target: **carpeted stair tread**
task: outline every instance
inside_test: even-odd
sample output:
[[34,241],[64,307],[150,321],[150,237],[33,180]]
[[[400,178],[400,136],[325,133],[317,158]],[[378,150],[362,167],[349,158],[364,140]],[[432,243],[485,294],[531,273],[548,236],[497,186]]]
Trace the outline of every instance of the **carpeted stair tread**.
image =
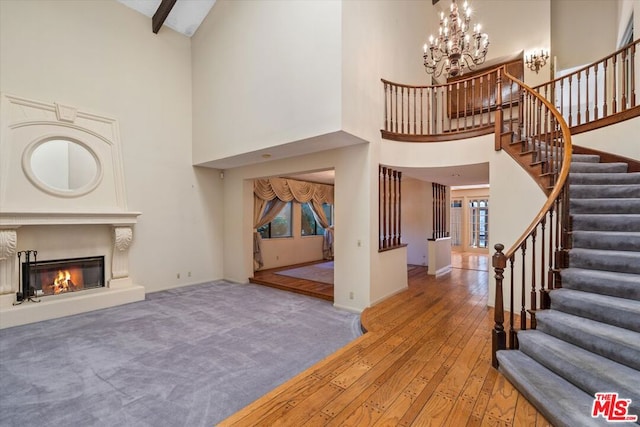
[[640,251],[640,232],[604,231],[588,231],[578,230],[572,232],[572,244],[573,248],[597,249],[607,250],[630,251]]
[[591,199],[596,198],[640,198],[640,184],[603,185],[570,184],[570,195],[571,199],[587,198]]
[[537,313],[536,317],[538,330],[597,354],[638,370],[640,369],[640,334],[636,332],[577,316],[554,310],[542,310]]
[[551,305],[551,309],[567,313],[638,332],[640,332],[640,301],[581,291],[560,288],[550,292]]
[[520,351],[504,350],[497,352],[500,371],[545,417],[554,427],[573,427],[577,426],[586,427],[607,425],[603,419],[599,418],[595,419],[590,417],[593,397],[554,373]]
[[640,184],[640,172],[636,172],[634,173],[571,173],[569,176],[569,181],[571,185],[577,184],[598,185],[611,185],[634,184]]
[[573,153],[572,156],[572,163],[599,163],[600,161],[600,157],[599,155],[587,154],[577,154]]
[[632,400],[630,413],[640,414],[640,372],[631,368],[585,350],[536,330],[518,331],[519,350],[534,360],[580,389],[592,396],[605,390],[618,392],[620,396]]
[[571,214],[640,214],[640,198],[583,198],[579,199],[570,199],[570,210]]
[[595,249],[574,248],[569,251],[569,265],[573,267],[599,270],[620,272],[636,274],[640,274],[640,252],[626,251],[618,251]]
[[628,165],[625,163],[598,163],[576,162],[572,162],[570,168],[570,173],[626,173],[628,170]]
[[640,275],[624,273],[572,268],[574,267],[561,270],[562,286],[566,289],[572,289],[617,297],[640,300]]
[[640,231],[640,214],[572,214],[572,230],[597,231],[621,231],[636,232]]

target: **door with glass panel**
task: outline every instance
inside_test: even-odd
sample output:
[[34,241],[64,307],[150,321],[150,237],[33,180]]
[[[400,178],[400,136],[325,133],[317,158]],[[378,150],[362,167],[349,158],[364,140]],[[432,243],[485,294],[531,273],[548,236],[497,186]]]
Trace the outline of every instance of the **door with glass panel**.
[[489,234],[489,203],[488,199],[470,199],[468,204],[469,212],[469,222],[468,226],[469,236],[469,247],[481,249],[488,248]]

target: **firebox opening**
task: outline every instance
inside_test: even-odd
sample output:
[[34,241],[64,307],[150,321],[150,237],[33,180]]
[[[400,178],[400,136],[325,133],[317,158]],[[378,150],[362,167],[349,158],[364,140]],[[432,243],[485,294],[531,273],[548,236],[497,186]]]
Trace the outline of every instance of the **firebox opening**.
[[101,287],[105,287],[104,256],[90,257],[22,263],[22,274],[23,280],[28,280],[31,295],[47,296]]

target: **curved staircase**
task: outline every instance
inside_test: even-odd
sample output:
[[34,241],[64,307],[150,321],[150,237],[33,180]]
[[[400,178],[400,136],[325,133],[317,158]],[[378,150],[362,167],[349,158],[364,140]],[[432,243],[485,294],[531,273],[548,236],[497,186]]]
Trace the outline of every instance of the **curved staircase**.
[[627,173],[627,163],[600,163],[600,156],[573,154],[569,177],[572,248],[569,252],[569,267],[561,271],[562,288],[550,291],[551,309],[536,312],[537,329],[519,331],[517,335],[519,350],[498,350],[499,369],[554,426],[589,426],[612,425],[602,416],[592,417],[594,394],[601,392],[618,393],[620,399],[631,399],[627,415],[638,416],[638,423],[616,421],[615,425],[640,425],[640,173]]

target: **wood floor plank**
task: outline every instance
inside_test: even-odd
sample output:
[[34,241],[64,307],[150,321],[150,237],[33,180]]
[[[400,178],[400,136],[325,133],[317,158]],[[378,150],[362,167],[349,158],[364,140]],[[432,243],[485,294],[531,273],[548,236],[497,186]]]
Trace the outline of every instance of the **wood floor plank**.
[[[493,310],[487,308],[487,284],[489,273],[482,270],[489,260],[461,261],[449,274],[438,277],[428,276],[424,267],[409,267],[409,288],[366,310],[361,317],[362,324],[369,332],[264,396],[219,424],[225,426],[383,426],[443,425],[448,426],[551,426],[499,372],[492,368],[490,351]],[[304,290],[314,289],[312,284],[305,284]]]

